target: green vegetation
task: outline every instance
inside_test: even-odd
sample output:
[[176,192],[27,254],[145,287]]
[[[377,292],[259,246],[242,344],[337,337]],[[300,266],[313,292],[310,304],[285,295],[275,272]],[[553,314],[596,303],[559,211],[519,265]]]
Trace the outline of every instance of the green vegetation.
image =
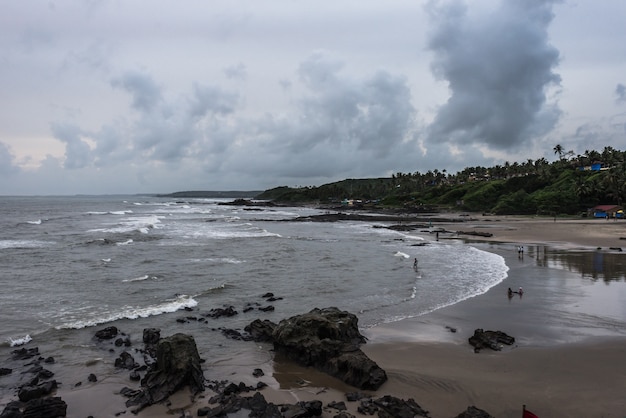
[[284,202],[299,202],[340,203],[348,199],[359,205],[375,205],[385,207],[401,207],[416,210],[434,206],[459,210],[503,214],[543,214],[548,215],[585,213],[589,208],[599,204],[613,204],[622,205],[626,198],[626,153],[607,146],[602,152],[588,151],[581,155],[574,155],[573,151],[564,152],[562,146],[558,145],[553,148],[559,159],[551,163],[544,158],[534,161],[530,159],[523,163],[507,163],[490,167],[469,167],[455,174],[437,170],[420,173],[398,173],[389,178],[361,179],[349,179],[316,187],[293,188],[280,187],[263,192],[256,198]]

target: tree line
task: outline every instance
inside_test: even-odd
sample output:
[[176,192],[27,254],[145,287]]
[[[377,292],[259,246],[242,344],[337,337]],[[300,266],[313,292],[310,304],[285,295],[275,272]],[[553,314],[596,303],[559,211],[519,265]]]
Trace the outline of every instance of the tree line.
[[606,146],[602,151],[588,150],[581,154],[563,150],[562,146],[556,145],[553,150],[558,157],[556,161],[550,162],[544,158],[503,164],[490,167],[467,167],[456,173],[449,173],[445,170],[429,170],[424,173],[417,171],[410,173],[397,172],[390,178],[360,179],[348,179],[315,187],[290,188],[285,186],[265,191],[257,198],[288,202],[316,201],[320,203],[340,203],[349,198],[353,204],[399,207],[416,210],[426,207],[444,207],[467,211],[489,212],[499,214],[567,214],[586,213],[589,208],[601,204],[611,204],[622,205],[626,199],[626,152]]

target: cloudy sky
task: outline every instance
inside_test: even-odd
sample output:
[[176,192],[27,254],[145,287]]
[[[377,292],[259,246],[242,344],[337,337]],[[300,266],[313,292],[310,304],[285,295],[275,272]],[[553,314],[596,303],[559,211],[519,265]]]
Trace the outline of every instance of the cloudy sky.
[[260,190],[278,186],[313,186],[347,178],[380,177],[396,173],[447,169],[451,173],[470,166],[486,166],[540,158],[555,159],[553,148],[558,144],[577,153],[609,146],[626,150],[626,2],[622,0],[442,0],[426,1],[404,0],[264,0],[192,0],[181,2],[162,0],[115,0],[13,1],[0,2],[0,194],[69,194],[148,193],[187,190]]

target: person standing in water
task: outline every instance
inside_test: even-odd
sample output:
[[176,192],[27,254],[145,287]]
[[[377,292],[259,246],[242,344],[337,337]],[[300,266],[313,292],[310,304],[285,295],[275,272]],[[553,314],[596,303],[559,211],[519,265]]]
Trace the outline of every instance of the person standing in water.
[[418,261],[416,257],[414,260],[413,266],[414,270],[417,270],[418,265]]

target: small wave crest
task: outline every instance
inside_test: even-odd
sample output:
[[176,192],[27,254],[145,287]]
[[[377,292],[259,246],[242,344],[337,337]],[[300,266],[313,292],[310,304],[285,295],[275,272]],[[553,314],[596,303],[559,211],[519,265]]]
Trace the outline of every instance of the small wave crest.
[[54,242],[34,240],[0,240],[0,249],[23,248],[40,248],[52,245],[54,244]]
[[10,337],[8,338],[8,342],[10,347],[15,347],[20,346],[26,344],[32,340],[31,336],[27,334],[27,335],[20,337],[14,339]]
[[399,251],[397,251],[394,255],[394,256],[399,257],[405,258],[406,259],[410,257],[409,255],[403,252]]
[[41,221],[43,220],[39,219],[35,221],[27,221],[26,223],[33,225],[39,225],[43,222]]
[[194,298],[186,295],[180,295],[175,298],[162,303],[145,307],[124,307],[121,311],[115,312],[106,312],[91,318],[83,318],[56,326],[55,329],[80,329],[124,319],[131,319],[145,318],[158,315],[175,312],[181,309],[195,307],[198,303]]
[[136,277],[137,278],[125,279],[121,281],[123,282],[135,282],[144,281],[149,279],[156,280],[157,278],[156,276],[142,275],[144,276]]

